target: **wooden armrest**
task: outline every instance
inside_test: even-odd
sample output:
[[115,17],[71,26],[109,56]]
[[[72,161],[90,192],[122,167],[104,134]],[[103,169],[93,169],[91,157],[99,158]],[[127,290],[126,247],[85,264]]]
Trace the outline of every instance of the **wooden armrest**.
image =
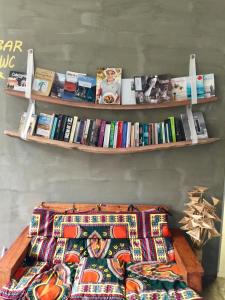
[[184,279],[188,285],[190,287],[196,291],[199,292],[203,291],[202,290],[202,278],[204,271],[201,265],[190,246],[187,241],[183,235],[181,230],[176,228],[175,229],[171,229],[175,254],[175,258],[176,262],[181,270],[183,274]]
[[21,264],[26,255],[31,238],[28,237],[28,227],[26,227],[21,233],[15,241],[10,247],[5,254],[0,260],[0,287],[1,287],[7,283],[11,278],[17,269]]

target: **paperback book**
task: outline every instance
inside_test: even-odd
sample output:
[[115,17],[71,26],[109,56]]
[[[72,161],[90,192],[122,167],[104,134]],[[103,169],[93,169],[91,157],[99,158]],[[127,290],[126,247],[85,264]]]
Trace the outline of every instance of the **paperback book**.
[[50,135],[53,122],[54,118],[54,115],[47,114],[43,113],[40,113],[37,120],[36,131],[36,135],[39,136],[46,138],[50,138]]
[[65,77],[64,90],[63,94],[63,98],[68,99],[74,100],[75,98],[75,93],[78,87],[78,77],[81,76],[86,76],[86,74],[82,73],[75,72],[69,71],[67,71]]
[[11,89],[16,91],[25,92],[26,86],[26,73],[22,72],[14,71],[10,71],[9,76],[7,80],[7,88]]
[[126,79],[122,79],[122,94],[121,98],[122,102],[122,105],[135,105],[136,103],[135,92],[134,79],[132,78],[128,78]]
[[53,83],[55,75],[55,72],[49,70],[38,68],[36,68],[32,89],[34,94],[39,95],[45,96],[49,96]]
[[90,102],[95,102],[96,92],[96,78],[88,76],[85,76],[81,75],[83,76],[78,76],[78,81],[77,88],[75,91],[75,98]]
[[55,75],[55,76],[51,91],[51,96],[54,97],[62,98],[64,89],[65,79],[65,74],[56,72]]

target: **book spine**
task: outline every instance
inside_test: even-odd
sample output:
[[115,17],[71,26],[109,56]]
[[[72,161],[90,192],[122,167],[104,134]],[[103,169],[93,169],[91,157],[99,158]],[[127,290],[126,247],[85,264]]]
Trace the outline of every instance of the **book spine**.
[[134,125],[135,127],[135,146],[138,147],[139,147],[139,123],[137,122],[136,121]]
[[149,122],[148,127],[148,145],[151,145],[151,137],[152,139],[151,134],[151,125]]
[[115,121],[112,121],[111,123],[110,130],[110,134],[109,147],[112,148],[113,148],[114,140],[115,125]]
[[69,142],[72,143],[73,143],[74,138],[75,134],[76,127],[78,119],[77,115],[76,117],[75,115],[73,119],[73,124],[72,125],[70,137]]
[[93,122],[91,132],[90,139],[88,145],[95,145],[93,143],[93,139],[96,126],[96,120],[93,120]]
[[100,131],[99,136],[98,143],[98,147],[102,147],[103,145],[104,135],[106,123],[106,121],[102,120],[101,123]]
[[169,117],[170,122],[171,126],[172,136],[172,142],[176,142],[176,137],[175,124],[174,117]]
[[95,125],[93,129],[93,134],[91,139],[91,143],[90,144],[94,146],[97,146],[98,145],[99,133],[100,133],[101,121],[100,119],[96,119],[95,121]]
[[82,120],[80,122],[79,130],[76,142],[79,143],[81,143],[82,138],[84,129],[85,122],[86,121]]
[[86,144],[88,134],[90,123],[90,119],[86,119],[88,120],[85,120],[84,130],[83,131],[83,135],[81,140],[81,144]]
[[139,123],[139,146],[143,146],[144,145],[143,140],[143,123]]
[[153,123],[149,124],[151,125],[151,144],[153,144],[154,146],[155,142],[155,124]]
[[58,139],[61,141],[65,140],[64,139],[64,136],[66,128],[67,120],[68,117],[65,115],[63,115],[63,116],[60,128],[59,137]]
[[165,131],[165,126],[164,122],[161,122],[161,140],[163,144],[166,142]]
[[143,145],[148,145],[149,143],[149,130],[148,132],[149,128],[148,130],[148,125],[149,124],[145,123],[143,125]]
[[127,122],[125,121],[123,122],[122,137],[122,146],[120,147],[125,148],[126,148],[126,144],[127,134]]
[[158,123],[154,123],[155,135],[155,144],[159,144],[158,137]]
[[131,147],[135,147],[135,126],[133,123],[131,126]]
[[127,125],[127,131],[126,144],[126,148],[130,147],[131,143],[131,122],[128,122]]
[[166,139],[166,143],[169,143],[170,142],[169,137],[169,128],[168,123],[165,123],[165,127]]
[[105,127],[104,137],[103,146],[104,148],[108,148],[109,146],[110,131],[111,124],[109,123],[107,123]]
[[77,123],[75,130],[74,138],[73,141],[74,143],[78,143],[78,137],[80,126],[80,120],[78,120]]
[[64,141],[66,142],[69,142],[71,132],[73,120],[73,118],[68,116],[66,126],[64,137]]
[[115,122],[114,138],[113,144],[113,148],[116,148],[117,144],[118,130],[118,121]]
[[117,146],[115,147],[120,148],[122,147],[122,139],[123,125],[123,121],[118,121],[118,127],[117,142]]
[[86,145],[90,145],[91,136],[93,131],[94,120],[90,120],[90,125],[89,126],[87,138],[86,143]]
[[62,122],[63,115],[61,113],[58,117],[57,127],[55,132],[54,139],[54,140],[58,140],[59,138],[60,130]]
[[50,136],[50,140],[51,138],[53,141],[55,133],[57,127],[58,117],[59,116],[55,115],[52,128]]

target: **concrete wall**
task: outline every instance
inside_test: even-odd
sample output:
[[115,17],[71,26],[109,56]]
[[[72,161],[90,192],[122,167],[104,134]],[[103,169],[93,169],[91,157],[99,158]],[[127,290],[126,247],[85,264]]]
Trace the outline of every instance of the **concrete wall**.
[[[224,16],[225,4],[224,0],[191,0],[187,1],[181,0],[159,1],[147,0],[72,0],[62,1],[0,0],[0,39],[19,39],[24,42],[23,53],[16,53],[16,70],[26,70],[26,49],[34,48],[36,66],[63,72],[67,70],[82,71],[94,76],[97,66],[121,66],[124,70],[123,75],[169,73],[179,76],[188,74],[189,53],[196,53],[198,60],[198,73],[214,72],[216,76],[216,88],[219,102],[194,108],[204,112],[210,136],[224,138],[225,112],[225,64]],[[33,207],[42,201],[153,203],[170,205],[174,213],[173,223],[180,216],[183,209],[187,191],[194,185],[207,185],[215,196],[222,198],[225,160],[224,154],[225,146],[224,140],[216,144],[167,151],[121,156],[104,156],[65,150],[43,145],[28,143],[3,136],[3,129],[17,129],[20,116],[26,109],[27,101],[3,95],[4,82],[1,80],[0,140],[0,246],[9,245],[28,221]],[[133,112],[109,112],[74,109],[72,113],[82,116],[111,119],[160,121],[170,115],[182,113],[182,109]],[[205,249],[206,272],[211,274],[216,273],[218,245],[218,241],[211,241]],[[54,112],[71,113],[71,109],[37,103],[38,112]]]

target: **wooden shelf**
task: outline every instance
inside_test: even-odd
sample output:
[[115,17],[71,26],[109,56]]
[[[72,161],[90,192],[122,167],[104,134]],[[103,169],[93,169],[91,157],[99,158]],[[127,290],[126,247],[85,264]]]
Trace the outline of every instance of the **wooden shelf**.
[[[159,144],[155,145],[151,145],[139,147],[119,148],[114,149],[110,148],[96,147],[84,145],[73,143],[69,143],[61,141],[46,139],[41,137],[35,136],[28,136],[27,141],[50,145],[67,149],[76,149],[85,152],[101,154],[125,154],[138,153],[149,152],[153,151],[170,149],[175,148],[180,148],[188,146],[192,146],[213,143],[219,140],[219,138],[213,138],[203,139],[199,140],[197,144],[194,144],[190,141],[185,141],[173,143]],[[6,130],[5,129],[4,134],[11,137],[20,138],[20,134],[16,131],[12,131]]]
[[[77,101],[68,100],[60,98],[49,97],[37,95],[32,95],[32,99],[36,100],[37,101],[43,102],[51,104],[62,105],[72,107],[89,109],[108,110],[137,110],[154,109],[171,108],[176,107],[185,106],[191,103],[191,100],[173,101],[157,104],[150,104],[128,105],[108,105],[91,103],[87,102]],[[7,95],[16,96],[16,97],[25,98],[25,93],[6,89],[5,91]],[[209,97],[211,98],[206,98],[198,99],[198,104],[202,104],[217,101],[217,97]]]

